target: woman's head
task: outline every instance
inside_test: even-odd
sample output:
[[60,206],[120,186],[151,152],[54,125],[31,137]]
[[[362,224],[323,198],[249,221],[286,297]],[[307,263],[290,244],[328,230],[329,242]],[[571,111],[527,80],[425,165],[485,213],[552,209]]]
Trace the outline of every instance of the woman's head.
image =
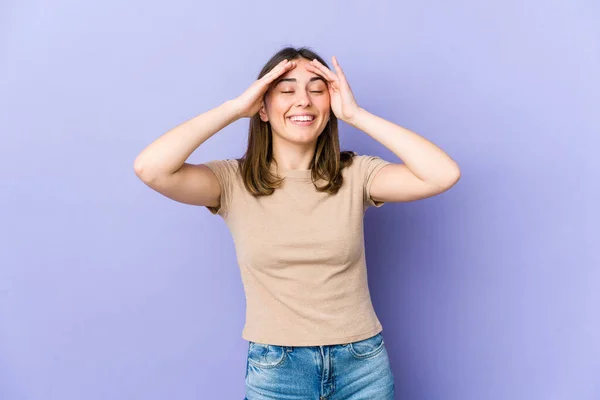
[[[263,105],[258,113],[261,121],[269,124],[275,143],[285,141],[312,146],[319,136],[324,130],[329,120],[331,111],[330,104],[330,98],[327,84],[322,77],[305,69],[311,60],[305,57],[308,53],[291,59],[297,65],[275,80],[270,86],[263,98]],[[280,61],[276,61],[275,66]]]
[[[329,181],[325,186],[316,189],[336,193],[341,185],[341,170],[352,157],[348,152],[340,153],[337,119],[330,107],[330,99],[327,82],[320,76],[307,70],[306,66],[311,60],[316,59],[327,67],[327,63],[319,55],[306,47],[298,48],[287,47],[274,54],[260,72],[257,78],[261,78],[284,60],[295,61],[296,66],[279,77],[272,83],[263,98],[263,104],[259,112],[250,119],[248,145],[245,156],[240,160],[242,164],[242,172],[247,189],[255,195],[269,195],[282,181],[270,171],[271,164],[275,162],[273,155],[273,146],[288,143],[314,148],[314,155],[311,167],[313,180],[322,179]],[[309,116],[297,118],[302,115]]]

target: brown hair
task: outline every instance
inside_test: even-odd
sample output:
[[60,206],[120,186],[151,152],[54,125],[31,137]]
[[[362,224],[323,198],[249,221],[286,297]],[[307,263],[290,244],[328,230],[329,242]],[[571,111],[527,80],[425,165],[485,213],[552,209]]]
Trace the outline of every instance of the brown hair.
[[[247,150],[243,157],[239,159],[240,171],[245,187],[252,195],[259,196],[270,195],[281,185],[283,179],[272,173],[269,167],[274,161],[272,147],[272,133],[270,123],[262,121],[258,113],[250,118]],[[312,182],[318,191],[335,194],[343,184],[342,169],[351,164],[356,153],[349,151],[340,152],[338,125],[338,121],[332,110],[330,110],[330,118],[324,130],[318,138],[314,157],[310,165]],[[324,65],[328,67],[325,61],[317,54],[306,47],[296,48],[286,47],[276,53],[265,65],[260,72],[257,79],[262,77],[285,59],[291,61],[302,57],[308,60],[316,59]],[[321,187],[315,183],[321,178],[327,182]]]

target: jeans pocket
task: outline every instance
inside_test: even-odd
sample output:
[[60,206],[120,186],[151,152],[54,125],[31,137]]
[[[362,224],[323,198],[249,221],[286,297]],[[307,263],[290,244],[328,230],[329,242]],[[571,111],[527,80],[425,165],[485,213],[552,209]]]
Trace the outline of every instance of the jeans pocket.
[[348,351],[357,359],[365,359],[373,357],[381,353],[384,349],[384,342],[383,335],[379,333],[366,339],[350,343],[347,347]]
[[287,354],[286,348],[283,346],[263,344],[250,341],[248,352],[248,362],[256,367],[265,368],[274,368],[280,366],[286,358]]

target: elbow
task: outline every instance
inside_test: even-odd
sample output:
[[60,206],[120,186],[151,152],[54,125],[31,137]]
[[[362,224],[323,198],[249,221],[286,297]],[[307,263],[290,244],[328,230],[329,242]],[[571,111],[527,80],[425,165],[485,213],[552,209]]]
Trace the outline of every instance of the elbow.
[[144,171],[143,163],[140,158],[140,156],[139,156],[134,160],[133,167],[134,171],[137,176],[140,177],[143,175]]
[[448,189],[452,187],[460,180],[461,174],[460,168],[456,164],[451,170],[448,175],[448,177],[445,183],[444,187]]
[[142,174],[143,170],[141,162],[136,158],[136,159],[133,164],[133,168],[135,173],[138,177]]
[[440,176],[437,180],[436,185],[437,186],[444,191],[448,190],[456,184],[459,180],[461,176],[461,172],[457,165],[452,166],[454,167],[448,169],[444,171],[443,177]]
[[160,168],[160,165],[156,165],[152,162],[144,161],[139,155],[133,163],[133,169],[137,177],[142,181],[148,185],[151,185],[158,181],[169,177],[173,175],[173,173],[169,173]]
[[144,163],[139,156],[138,156],[134,162],[133,167],[134,172],[137,177],[144,182],[150,182],[154,180],[155,179],[151,171],[149,171],[147,167]]

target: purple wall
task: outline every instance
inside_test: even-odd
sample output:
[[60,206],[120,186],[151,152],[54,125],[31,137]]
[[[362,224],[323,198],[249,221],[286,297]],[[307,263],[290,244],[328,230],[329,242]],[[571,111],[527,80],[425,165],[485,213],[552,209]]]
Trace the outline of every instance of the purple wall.
[[[241,338],[245,301],[232,241],[224,222],[203,208],[183,205],[158,195],[135,178],[133,159],[150,142],[174,126],[244,91],[270,56],[284,45],[310,45],[327,59],[337,55],[361,106],[427,137],[448,152],[461,166],[462,178],[456,187],[435,198],[368,210],[365,225],[370,288],[391,357],[399,400],[600,400],[600,260],[596,230],[599,220],[600,4],[592,1],[461,1],[377,2],[354,1],[285,3],[278,1],[246,2],[129,2],[12,1],[0,5],[0,108],[2,185],[0,203],[0,400],[242,399],[247,343]],[[192,162],[240,156],[244,149],[248,120],[240,120],[210,139],[190,158]],[[365,134],[341,124],[343,148],[398,161],[392,153]]]

